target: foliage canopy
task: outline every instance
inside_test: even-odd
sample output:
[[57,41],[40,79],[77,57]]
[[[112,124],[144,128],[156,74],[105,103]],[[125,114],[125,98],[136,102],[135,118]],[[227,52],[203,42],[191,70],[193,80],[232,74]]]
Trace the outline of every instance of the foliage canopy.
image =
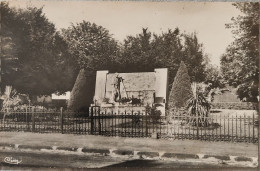
[[244,14],[232,19],[232,23],[226,25],[226,27],[231,29],[235,37],[235,41],[230,44],[226,50],[226,52],[221,58],[221,69],[224,77],[228,82],[229,84],[234,86],[238,88],[237,92],[238,96],[241,100],[244,99],[251,102],[257,102],[259,78],[259,16],[259,3],[249,2],[245,3],[234,3],[233,5]]
[[10,8],[7,3],[1,2],[1,16],[2,18],[1,23],[2,27],[1,31],[1,35],[3,39],[2,49],[2,89],[7,85],[12,85],[18,92],[33,95],[43,95],[50,94],[57,91],[62,92],[68,91],[72,86],[74,81],[73,78],[74,70],[73,61],[71,61],[66,45],[60,35],[56,32],[55,27],[45,16],[42,11],[42,8],[36,8],[30,7],[24,10],[20,9]]

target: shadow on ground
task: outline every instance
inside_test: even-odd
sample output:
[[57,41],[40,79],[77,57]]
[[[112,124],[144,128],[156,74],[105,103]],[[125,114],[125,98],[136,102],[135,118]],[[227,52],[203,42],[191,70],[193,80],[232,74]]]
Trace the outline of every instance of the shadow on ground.
[[228,164],[212,163],[202,163],[198,162],[180,161],[174,161],[156,160],[148,160],[136,159],[138,160],[124,161],[124,162],[111,165],[102,168],[148,168],[146,167],[153,168],[224,168],[229,167],[227,168],[234,167],[235,166],[226,165]]

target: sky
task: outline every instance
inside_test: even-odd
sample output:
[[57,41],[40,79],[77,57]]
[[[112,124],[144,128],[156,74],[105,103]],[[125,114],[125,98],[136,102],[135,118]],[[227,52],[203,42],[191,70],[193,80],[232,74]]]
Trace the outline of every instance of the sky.
[[234,39],[230,29],[225,28],[225,23],[231,23],[231,18],[237,16],[242,13],[233,6],[231,2],[153,2],[107,1],[34,1],[28,1],[9,1],[10,6],[24,8],[28,6],[43,7],[43,11],[48,19],[55,24],[57,29],[66,28],[73,24],[79,23],[83,20],[93,22],[108,29],[115,39],[121,42],[129,35],[135,35],[141,33],[142,29],[148,27],[149,31],[159,34],[170,29],[174,29],[177,27],[183,32],[189,33],[196,32],[199,42],[204,44],[204,52],[208,54],[212,64],[219,66],[220,64],[220,56],[224,53],[226,48]]

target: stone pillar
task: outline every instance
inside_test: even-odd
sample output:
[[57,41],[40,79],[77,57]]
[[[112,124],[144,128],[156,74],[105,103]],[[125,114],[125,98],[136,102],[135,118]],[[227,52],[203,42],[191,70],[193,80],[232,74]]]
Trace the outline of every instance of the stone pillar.
[[158,102],[163,105],[163,107],[159,107],[161,111],[163,116],[165,116],[165,108],[168,101],[168,69],[166,68],[159,68],[154,70],[155,72],[155,79],[156,77],[155,86],[155,98],[157,98],[162,101]]
[[162,97],[164,98],[164,102],[167,103],[167,97],[168,81],[168,69],[166,68],[158,68],[160,69],[155,69],[155,75],[156,79],[155,86],[155,93],[156,97]]
[[96,99],[98,103],[102,102],[104,97],[105,97],[106,85],[106,78],[109,71],[106,70],[102,71],[97,71],[96,78],[95,91],[94,100],[93,98],[94,104]]

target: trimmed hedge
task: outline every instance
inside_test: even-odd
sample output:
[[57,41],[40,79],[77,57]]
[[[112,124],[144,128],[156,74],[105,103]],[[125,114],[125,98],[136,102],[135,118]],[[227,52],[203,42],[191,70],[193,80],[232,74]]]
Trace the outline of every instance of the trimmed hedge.
[[169,105],[168,103],[169,108],[181,108],[186,106],[187,101],[192,95],[191,83],[187,68],[183,61],[182,61],[175,77],[169,97]]
[[88,111],[88,108],[93,101],[94,94],[95,90],[95,80],[96,76],[95,72],[91,71],[88,71],[84,69],[81,69],[78,75],[73,88],[71,92],[71,96],[70,100],[68,104],[68,108],[74,111]]

